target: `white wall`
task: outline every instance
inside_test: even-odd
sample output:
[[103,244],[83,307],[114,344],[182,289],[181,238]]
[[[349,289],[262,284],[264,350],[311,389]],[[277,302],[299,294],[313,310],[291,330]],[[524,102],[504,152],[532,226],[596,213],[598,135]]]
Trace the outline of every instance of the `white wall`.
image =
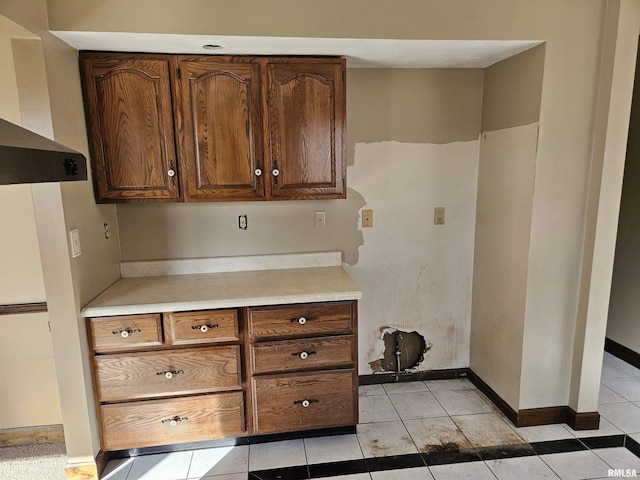
[[[55,356],[55,374],[60,394],[60,403],[69,469],[88,478],[96,478],[94,458],[99,449],[85,322],[79,313],[82,306],[119,277],[119,244],[114,206],[94,204],[91,181],[65,184],[50,183],[33,185],[31,189],[42,271],[51,327],[51,339]],[[47,120],[51,130],[47,135],[62,143],[87,154],[87,146],[77,56],[77,52],[48,32],[46,3],[20,3],[0,0],[0,13],[32,32],[41,40],[45,63],[39,62],[40,73],[36,77],[40,82],[30,79],[17,82],[18,92],[29,97],[28,106],[33,107],[32,97],[48,98],[47,104],[33,110]],[[82,245],[82,256],[71,260],[67,233],[74,228],[79,228]],[[111,224],[113,235],[109,241],[102,236],[104,222]],[[22,44],[18,49],[23,54],[30,48]],[[34,66],[29,62],[25,62],[18,70]],[[36,91],[41,87],[46,89],[45,93]]]
[[[30,314],[0,316],[0,388],[1,407],[0,412],[0,430],[5,429],[60,424],[62,420],[48,313]],[[0,224],[3,228],[0,256],[0,305],[46,302],[31,190],[28,185],[0,186]],[[37,87],[30,93],[21,88],[27,78],[32,85],[46,85],[42,45],[39,38],[0,14],[0,93],[0,117],[11,122],[45,135],[51,132],[51,121],[42,121],[49,110],[47,96]],[[32,107],[37,103],[42,108],[36,112]]]

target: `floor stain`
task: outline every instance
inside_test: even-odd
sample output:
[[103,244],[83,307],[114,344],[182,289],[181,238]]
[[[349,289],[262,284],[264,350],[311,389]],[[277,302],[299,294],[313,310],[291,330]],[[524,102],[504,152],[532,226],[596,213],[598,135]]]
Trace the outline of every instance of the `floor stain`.
[[420,451],[424,453],[436,452],[449,451],[455,451],[460,449],[459,445],[454,442],[446,442],[441,444],[430,444],[424,445]]

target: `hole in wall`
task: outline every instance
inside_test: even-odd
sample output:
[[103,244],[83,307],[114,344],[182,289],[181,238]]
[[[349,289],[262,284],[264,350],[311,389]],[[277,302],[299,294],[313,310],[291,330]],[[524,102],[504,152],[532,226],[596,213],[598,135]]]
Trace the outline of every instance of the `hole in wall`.
[[381,338],[384,343],[384,349],[383,358],[370,362],[369,365],[374,372],[402,372],[417,367],[424,359],[424,355],[432,345],[421,335],[417,331],[406,332],[390,327],[384,327],[380,330],[382,334]]

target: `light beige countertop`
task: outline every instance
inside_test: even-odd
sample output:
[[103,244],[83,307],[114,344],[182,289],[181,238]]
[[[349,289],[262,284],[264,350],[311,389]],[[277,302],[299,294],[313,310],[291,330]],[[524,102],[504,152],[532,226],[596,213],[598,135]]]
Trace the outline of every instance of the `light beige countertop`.
[[305,256],[282,262],[283,266],[295,268],[279,268],[259,270],[228,271],[228,267],[223,271],[150,276],[135,276],[123,277],[94,299],[82,309],[82,315],[88,317],[167,312],[284,304],[362,299],[362,292],[334,256],[329,261],[311,262],[314,266],[294,267],[309,264],[310,253]]

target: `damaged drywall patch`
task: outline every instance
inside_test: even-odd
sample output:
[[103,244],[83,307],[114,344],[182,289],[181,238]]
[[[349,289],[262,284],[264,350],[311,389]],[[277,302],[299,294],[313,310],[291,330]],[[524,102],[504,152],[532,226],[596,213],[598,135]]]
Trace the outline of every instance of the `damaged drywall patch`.
[[390,327],[383,327],[381,330],[381,339],[384,343],[384,347],[383,358],[370,362],[369,365],[374,372],[401,372],[418,366],[424,359],[424,355],[431,346],[430,342],[417,332],[406,332]]

